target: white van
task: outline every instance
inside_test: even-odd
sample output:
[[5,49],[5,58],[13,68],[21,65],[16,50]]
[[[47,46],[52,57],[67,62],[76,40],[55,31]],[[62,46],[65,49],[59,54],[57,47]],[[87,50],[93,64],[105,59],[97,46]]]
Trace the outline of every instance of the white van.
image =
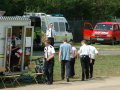
[[25,16],[30,17],[31,21],[31,25],[34,26],[34,32],[35,30],[34,35],[34,46],[36,46],[43,45],[46,38],[46,30],[48,30],[48,25],[51,23],[53,23],[55,31],[56,31],[55,42],[55,44],[53,45],[58,46],[62,43],[63,38],[67,38],[68,40],[69,41],[73,39],[72,33],[69,28],[69,25],[66,19],[64,18],[66,17],[60,16],[57,15],[57,16],[48,15],[44,13],[25,13],[24,17]]
[[69,40],[67,41],[71,41],[73,39],[72,32],[70,30],[69,25],[65,17],[61,16],[56,15],[58,16],[47,15],[48,23],[48,24],[53,23],[55,31],[56,31],[55,42],[54,46],[59,46],[65,37],[66,38]]

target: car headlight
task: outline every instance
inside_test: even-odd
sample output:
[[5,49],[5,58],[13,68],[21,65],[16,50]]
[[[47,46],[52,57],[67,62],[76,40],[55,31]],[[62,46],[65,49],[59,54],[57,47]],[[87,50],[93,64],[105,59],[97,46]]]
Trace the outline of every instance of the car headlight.
[[95,34],[92,34],[92,36],[95,36]]
[[107,37],[112,37],[112,35],[110,34],[108,34]]

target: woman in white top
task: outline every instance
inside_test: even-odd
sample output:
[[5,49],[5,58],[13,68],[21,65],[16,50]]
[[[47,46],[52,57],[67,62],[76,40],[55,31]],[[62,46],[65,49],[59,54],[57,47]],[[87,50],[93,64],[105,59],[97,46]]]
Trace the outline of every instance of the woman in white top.
[[77,51],[76,47],[72,46],[71,55],[70,67],[71,66],[70,72],[70,76],[73,77],[75,74],[75,68],[74,70],[75,60],[77,55]]

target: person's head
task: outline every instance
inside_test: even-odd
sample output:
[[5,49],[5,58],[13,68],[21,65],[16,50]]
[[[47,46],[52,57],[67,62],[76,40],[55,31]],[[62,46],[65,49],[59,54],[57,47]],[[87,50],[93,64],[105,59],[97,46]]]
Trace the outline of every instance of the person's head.
[[14,32],[12,35],[12,39],[15,39],[16,38],[16,34]]
[[86,40],[82,40],[81,43],[82,45],[87,44],[87,41]]
[[89,45],[93,44],[89,41],[86,43]]
[[51,22],[49,25],[49,28],[53,28],[53,24]]
[[67,39],[65,38],[64,37],[63,42],[66,42],[67,44]]
[[46,40],[45,42],[45,46],[51,45],[50,44],[50,40]]

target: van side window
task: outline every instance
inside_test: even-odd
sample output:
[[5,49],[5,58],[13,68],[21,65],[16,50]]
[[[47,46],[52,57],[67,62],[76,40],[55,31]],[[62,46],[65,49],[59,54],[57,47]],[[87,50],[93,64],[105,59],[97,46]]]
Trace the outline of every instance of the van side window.
[[91,30],[92,28],[90,24],[86,24],[85,27],[85,29]]
[[40,17],[30,17],[31,21],[31,26],[40,27],[41,27],[41,21]]
[[63,22],[59,22],[60,32],[65,32],[65,23]]
[[56,32],[59,32],[58,22],[54,22],[54,28]]
[[65,23],[66,29],[66,31],[71,32],[72,32],[72,28],[71,30],[70,27],[68,23]]
[[119,30],[119,27],[116,23],[114,26],[114,30]]

